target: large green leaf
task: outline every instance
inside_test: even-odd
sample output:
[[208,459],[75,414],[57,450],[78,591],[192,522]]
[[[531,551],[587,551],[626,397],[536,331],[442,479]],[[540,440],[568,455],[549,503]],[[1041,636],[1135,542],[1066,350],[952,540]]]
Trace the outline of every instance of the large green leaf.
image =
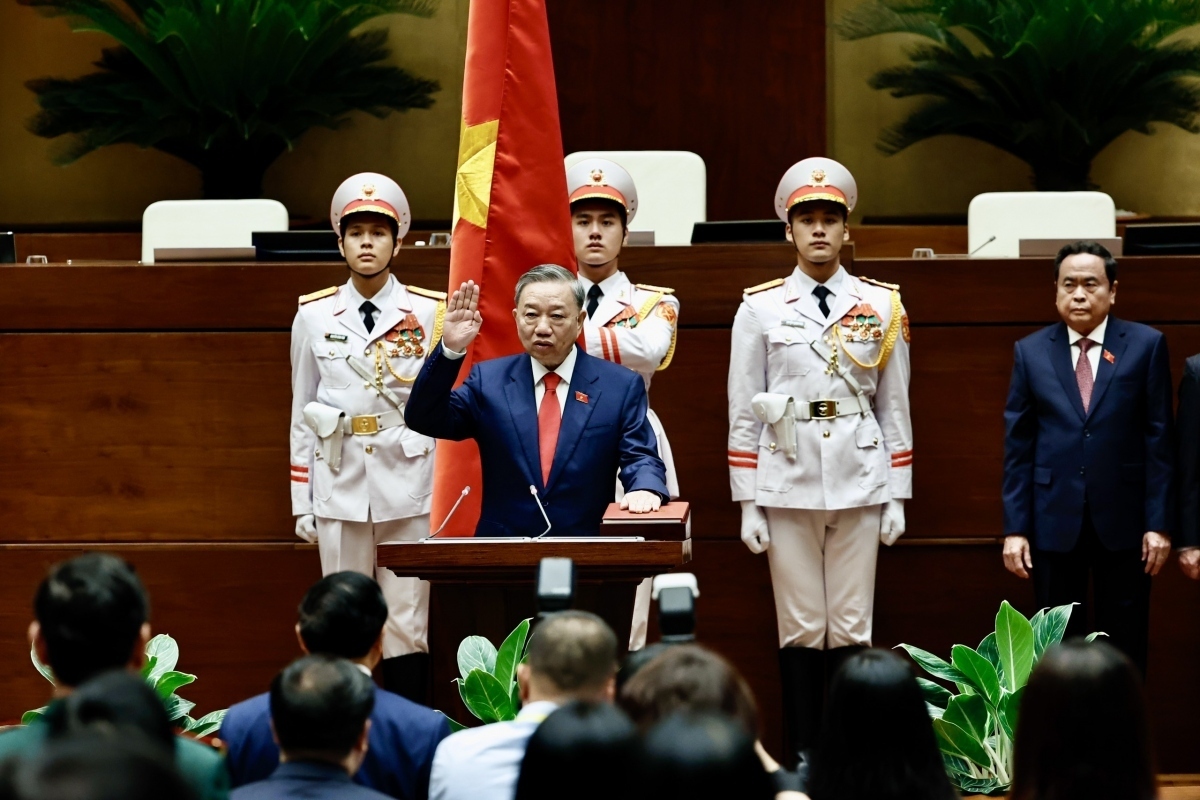
[[1002,602],[996,617],[996,642],[1004,674],[1004,688],[1010,692],[1014,692],[1025,685],[1033,665],[1034,655],[1034,635],[1030,622],[1006,601]]
[[1003,684],[1003,671],[996,642],[995,632],[991,632],[980,643],[976,650],[978,653],[989,661],[995,669],[998,677]]
[[1060,642],[1065,632],[1072,612],[1073,604],[1069,604],[1049,609],[1043,609],[1030,621],[1034,632],[1034,662],[1038,661],[1049,647]]
[[993,795],[1002,793],[1009,787],[995,778],[975,778],[964,777],[953,782],[963,795]]
[[154,663],[147,675],[147,681],[155,686],[160,677],[166,673],[175,669],[179,658],[179,647],[177,643],[170,635],[160,634],[153,637],[146,645],[145,653],[148,658],[153,657]]
[[49,706],[44,706],[37,709],[26,711],[21,718],[21,725],[28,725],[42,717],[45,713],[48,707]]
[[443,712],[437,711],[446,721],[449,727],[450,733],[455,733],[462,730],[465,730],[467,726],[463,725],[447,715]]
[[998,712],[1001,725],[1010,740],[1014,740],[1018,722],[1020,702],[1024,691],[1024,686],[1014,693],[1006,694],[1001,702]]
[[516,679],[516,668],[524,654],[525,647],[530,627],[530,618],[521,622],[506,638],[497,652],[495,663],[494,674],[502,685],[508,686]]
[[982,767],[987,768],[991,766],[991,758],[981,743],[965,730],[943,718],[932,721],[937,739],[941,750],[943,754],[967,759]]
[[1001,696],[1000,680],[995,669],[987,659],[970,648],[963,645],[954,645],[951,650],[952,656],[952,666],[965,676],[974,687],[978,689],[994,708],[999,703]]
[[901,644],[896,647],[903,649],[927,672],[935,677],[956,683],[962,683],[967,682],[966,678],[949,663],[939,657],[920,648],[906,644]]
[[939,684],[924,678],[918,677],[917,681],[927,702],[939,708],[944,709],[952,696],[949,690]]
[[1094,641],[1097,637],[1108,637],[1108,633],[1098,631],[1092,633],[1087,636],[1085,640],[1090,643]]
[[52,669],[41,661],[37,656],[36,649],[31,646],[30,653],[30,657],[33,664],[39,673],[48,681],[53,684],[56,682]]
[[977,741],[981,743],[985,742],[989,735],[988,725],[990,717],[990,713],[987,706],[982,697],[975,695],[960,695],[951,699],[942,718],[946,722],[953,723],[968,733]]
[[460,643],[457,654],[457,662],[461,677],[465,680],[472,670],[480,670],[494,675],[497,661],[497,649],[489,640],[481,636],[469,636]]
[[172,695],[164,699],[164,704],[166,708],[169,719],[173,722],[181,720],[189,714],[195,707],[195,703],[186,700],[176,695]]
[[176,692],[180,688],[196,681],[197,679],[195,675],[172,670],[161,675],[155,683],[153,687],[160,697],[165,699]]
[[217,711],[211,712],[196,720],[191,720],[189,724],[184,728],[184,731],[197,738],[207,736],[218,731],[222,724],[228,710],[223,709]]
[[475,669],[470,672],[463,683],[464,689],[463,696],[468,709],[478,718],[486,723],[511,720],[517,714],[512,706],[509,688],[503,685],[490,673]]

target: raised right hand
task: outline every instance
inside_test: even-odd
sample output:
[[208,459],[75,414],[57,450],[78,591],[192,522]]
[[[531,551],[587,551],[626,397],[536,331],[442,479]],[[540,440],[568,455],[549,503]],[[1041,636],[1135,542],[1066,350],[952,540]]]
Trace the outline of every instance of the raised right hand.
[[313,514],[296,515],[296,521],[295,532],[298,537],[309,543],[317,543],[318,537],[315,525],[315,518]]
[[1003,558],[1006,569],[1021,578],[1025,579],[1029,577],[1028,570],[1032,568],[1031,552],[1029,542],[1026,537],[1018,535],[1009,535],[1005,537],[1003,548]]
[[742,513],[741,532],[741,539],[754,554],[761,554],[768,549],[770,541],[766,516],[762,509],[756,505],[753,500],[743,500],[741,504]]
[[447,304],[447,311],[443,322],[442,343],[445,348],[457,352],[464,352],[478,334],[482,323],[482,317],[478,310],[480,289],[471,279],[461,284],[460,288],[453,293]]

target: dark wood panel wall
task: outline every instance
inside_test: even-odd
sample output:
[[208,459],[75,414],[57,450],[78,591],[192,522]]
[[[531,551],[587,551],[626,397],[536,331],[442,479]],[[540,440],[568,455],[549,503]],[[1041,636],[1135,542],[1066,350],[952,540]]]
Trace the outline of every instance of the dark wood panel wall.
[[[184,694],[206,711],[264,689],[271,673],[297,653],[291,629],[299,597],[319,573],[316,549],[293,538],[287,489],[288,333],[297,295],[344,280],[343,268],[321,264],[189,265],[146,267],[114,265],[0,267],[0,422],[6,446],[0,462],[0,686],[0,722],[44,701],[44,684],[29,664],[24,636],[33,589],[47,565],[85,547],[106,546],[134,560],[153,594],[155,628],[180,638],[184,668],[201,676]],[[906,537],[881,555],[875,641],[883,647],[906,641],[945,654],[953,642],[975,643],[987,632],[1001,598],[1032,611],[1032,589],[1003,571],[999,558],[1001,417],[1015,339],[1054,319],[1049,260],[942,261],[858,260],[855,272],[899,283],[913,324],[913,394],[916,482]],[[725,388],[729,329],[743,287],[788,273],[792,256],[786,246],[633,248],[622,262],[639,281],[676,287],[683,308],[675,363],[655,380],[652,401],[672,439],[683,490],[694,506],[701,639],[731,656],[748,675],[762,706],[768,746],[779,742],[775,623],[765,558],[751,555],[738,540],[738,516],[727,489]],[[1155,585],[1149,688],[1162,769],[1200,773],[1200,686],[1193,678],[1200,650],[1200,585],[1185,581],[1173,562]],[[1200,350],[1200,258],[1123,259],[1120,315],[1158,325],[1167,332],[1176,378],[1185,356]],[[447,250],[415,247],[402,253],[402,279],[436,289],[446,285]]]
[[786,168],[803,157],[825,154],[826,123],[825,0],[743,0],[732,14],[729,0],[611,0],[601,3],[578,0],[547,0],[565,152],[584,150],[690,150],[705,159],[708,175],[708,219],[773,219],[773,191]]

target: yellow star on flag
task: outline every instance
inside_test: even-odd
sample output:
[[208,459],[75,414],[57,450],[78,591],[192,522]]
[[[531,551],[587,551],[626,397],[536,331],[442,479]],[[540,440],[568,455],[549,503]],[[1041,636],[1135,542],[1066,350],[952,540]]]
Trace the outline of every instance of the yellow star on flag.
[[464,120],[461,132],[452,228],[456,227],[459,217],[486,230],[496,149],[499,120],[494,120],[467,127]]

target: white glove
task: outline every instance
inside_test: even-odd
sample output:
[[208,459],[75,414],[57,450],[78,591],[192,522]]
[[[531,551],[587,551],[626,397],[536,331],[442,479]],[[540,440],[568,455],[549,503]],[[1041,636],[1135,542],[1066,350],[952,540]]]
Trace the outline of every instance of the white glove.
[[767,519],[762,509],[756,505],[753,500],[743,500],[741,504],[742,515],[741,532],[741,539],[754,554],[761,554],[768,549],[770,541],[769,537]]
[[315,523],[315,518],[313,514],[304,514],[296,516],[295,532],[298,537],[309,543],[317,543],[318,539]]
[[904,501],[900,499],[891,499],[883,508],[881,521],[880,540],[885,546],[890,546],[905,533]]

